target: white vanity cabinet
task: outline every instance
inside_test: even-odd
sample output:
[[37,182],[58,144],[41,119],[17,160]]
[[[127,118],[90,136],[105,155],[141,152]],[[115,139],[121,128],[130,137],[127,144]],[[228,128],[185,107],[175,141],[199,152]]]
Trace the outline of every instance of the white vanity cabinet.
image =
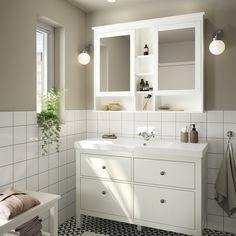
[[[176,111],[202,112],[204,108],[204,84],[203,75],[204,53],[204,35],[203,33],[204,13],[194,13],[190,14],[138,21],[104,26],[94,27],[94,79],[95,83],[94,90],[94,110],[103,110],[105,105],[112,103],[118,103],[122,105],[122,110],[143,111],[143,110],[156,111],[169,107],[169,110]],[[140,83],[141,79],[146,83],[147,80],[149,86],[140,92]],[[149,49],[148,55],[144,55],[144,48],[146,44]]]
[[168,146],[171,148],[158,148],[152,153],[145,153],[148,147],[139,146],[138,150],[133,141],[131,147],[127,148],[129,145],[128,141],[120,139],[118,144],[116,145],[115,141],[110,142],[110,147],[107,143],[102,147],[102,140],[86,140],[75,143],[76,151],[76,207],[77,223],[80,224],[80,215],[83,214],[113,220],[182,233],[190,235],[201,236],[205,221],[206,215],[205,190],[206,184],[205,167],[207,144],[195,144],[197,145],[174,143]]

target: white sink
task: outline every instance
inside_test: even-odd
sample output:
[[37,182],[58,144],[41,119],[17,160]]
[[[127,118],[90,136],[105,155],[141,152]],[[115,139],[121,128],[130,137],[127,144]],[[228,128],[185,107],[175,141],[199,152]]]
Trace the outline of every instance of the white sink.
[[114,153],[120,154],[124,153],[137,156],[143,157],[153,155],[151,156],[160,155],[169,155],[186,156],[190,156],[203,157],[207,149],[207,143],[199,143],[195,144],[189,143],[181,143],[178,141],[173,140],[173,141],[162,140],[154,139],[156,140],[145,141],[139,138],[119,138],[117,139],[91,139],[75,142],[75,148],[82,149],[89,151],[89,152],[95,150],[105,154]]

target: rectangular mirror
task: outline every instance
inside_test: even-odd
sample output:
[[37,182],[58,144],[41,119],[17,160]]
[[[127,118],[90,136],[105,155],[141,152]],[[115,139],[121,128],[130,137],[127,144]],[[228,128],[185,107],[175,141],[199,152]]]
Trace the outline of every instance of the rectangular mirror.
[[159,59],[158,68],[158,91],[169,90],[195,90],[195,28],[186,28],[184,29],[178,29],[162,31],[159,32],[159,47],[158,55]]
[[130,91],[130,35],[124,35],[122,36],[108,37],[100,39],[100,92],[117,92]]

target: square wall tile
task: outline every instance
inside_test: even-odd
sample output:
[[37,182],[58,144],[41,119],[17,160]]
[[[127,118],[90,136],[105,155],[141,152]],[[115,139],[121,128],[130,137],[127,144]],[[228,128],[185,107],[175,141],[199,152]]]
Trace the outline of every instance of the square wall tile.
[[215,200],[210,200],[209,198],[208,203],[208,214],[213,215],[223,216],[223,211],[221,207],[219,206]]
[[[59,185],[59,194],[62,195],[66,193],[67,191],[67,181],[65,180],[61,181],[60,181],[58,185]],[[70,204],[68,202],[65,204]]]
[[229,232],[235,234],[236,234],[236,226],[235,228],[236,222],[236,218],[224,217],[224,231]]
[[11,127],[6,127],[8,128],[0,128],[0,147],[9,146],[7,145],[12,145],[13,143],[13,131]]
[[28,125],[27,128],[27,142],[31,142],[38,141],[39,137],[38,139],[39,136],[38,127],[37,125]]
[[175,122],[176,118],[176,116],[175,112],[163,112],[161,113],[162,115],[162,122]]
[[17,180],[25,179],[26,177],[27,170],[26,165],[26,161],[22,161],[24,162],[21,162],[14,164],[14,181],[19,181]]
[[0,167],[0,170],[1,176],[4,176],[4,178],[0,178],[0,186],[6,185],[12,183],[13,181],[13,170],[12,165],[7,165],[9,166]]
[[208,169],[208,183],[215,184],[218,174],[219,170],[217,169]]
[[207,227],[211,229],[216,230],[223,231],[223,217],[214,215],[208,215],[207,218]]
[[134,112],[124,112],[121,114],[122,118],[121,116],[122,120],[123,121],[134,121]]
[[143,122],[147,122],[147,112],[135,112],[134,115],[135,123],[136,121]]
[[144,132],[148,130],[147,122],[136,121],[134,124],[134,129],[135,127],[134,133],[135,131],[134,135],[137,136],[140,132]]
[[215,190],[215,185],[213,184],[207,184],[208,198],[209,199],[210,199],[214,200],[216,191]]
[[75,162],[75,150],[73,149],[69,149],[71,150],[67,150],[67,163]]
[[43,172],[48,171],[49,167],[49,163],[48,156],[46,155],[44,156],[43,156],[38,159],[39,161],[39,173]]
[[13,146],[14,154],[14,162],[20,162],[26,160],[26,144],[17,144],[19,145],[15,145]]
[[14,144],[26,143],[27,138],[26,137],[26,126],[20,126],[18,127],[14,127]]
[[97,111],[97,116],[98,120],[103,120],[108,121],[109,119],[109,115],[111,114],[107,111],[99,111],[98,113]]
[[221,167],[221,165],[223,158],[223,154],[212,154],[208,153],[207,157],[208,161],[208,168],[217,168],[217,169]]
[[207,141],[209,145],[208,148],[208,153],[217,153],[219,154],[224,152],[224,146],[223,148],[224,144],[223,146],[224,142],[223,139],[219,139],[207,138]]
[[218,123],[223,122],[223,111],[208,111],[207,114],[207,122],[214,122]]
[[97,120],[97,112],[92,110],[87,110],[87,115],[86,113],[87,120]]
[[119,134],[123,133],[122,132],[121,120],[116,120],[118,121],[112,120],[110,122],[110,133]]
[[28,177],[31,176],[38,174],[39,167],[38,160],[39,162],[38,158],[36,159],[27,160],[27,175]]
[[122,121],[122,135],[125,136],[130,136],[132,135],[133,137],[134,131],[134,122],[132,121],[124,121],[126,120]]
[[61,151],[63,152],[59,152],[59,166],[65,165],[67,161],[67,151]]
[[156,122],[154,121],[150,122],[152,121],[148,122],[148,132],[151,133],[153,131],[155,134],[155,136],[161,136],[162,133],[161,122]]
[[110,120],[113,121],[121,121],[122,117],[122,113],[120,112],[110,112]]
[[0,127],[8,127],[13,125],[13,113],[11,112],[0,112]]
[[[224,123],[224,138],[227,138],[227,132],[229,131],[233,131],[234,135],[235,135],[236,135],[236,122],[235,124],[229,123]],[[234,136],[233,139],[235,139],[236,137],[236,136]]]
[[190,123],[190,113],[176,113],[176,122],[185,122]]
[[37,115],[36,111],[27,111],[26,117],[27,115],[26,119],[27,117],[26,121],[27,119],[27,125],[36,125],[37,123]]
[[0,148],[0,166],[3,166],[8,165],[13,163],[13,155],[12,146],[6,146],[8,147],[4,147]]
[[75,122],[73,121],[69,121],[71,122],[67,122],[67,135],[73,135],[75,132]]
[[161,122],[161,113],[159,112],[148,112],[148,122]]
[[223,138],[223,123],[207,123],[207,137],[212,138]]
[[97,122],[98,124],[97,120],[87,120],[87,132],[92,133],[97,133]]
[[206,121],[206,112],[202,113],[191,113],[191,123],[197,123],[201,122],[205,123]]
[[50,154],[49,157],[49,169],[53,169],[58,167],[59,165],[59,159],[58,161],[59,157],[59,154],[57,153],[53,153],[55,154]]
[[67,175],[67,169],[66,165],[59,167],[59,181],[66,179]]
[[42,189],[48,187],[49,183],[49,177],[48,172],[44,172],[44,173],[39,174],[39,189]]
[[174,136],[176,135],[175,126],[176,128],[176,123],[172,122],[162,122],[162,136]]
[[27,189],[30,190],[34,191],[38,191],[38,184],[39,180],[38,175],[33,176],[29,177],[27,179]]
[[15,189],[26,190],[27,189],[26,184],[26,179],[24,179],[14,182],[14,187]]
[[66,110],[66,121],[74,121],[75,119],[75,114],[74,110]]
[[236,111],[224,111],[224,123],[236,123]]
[[14,126],[22,126],[26,125],[26,112],[14,112],[13,114]]
[[109,122],[105,122],[100,120],[98,122],[98,133],[103,133],[101,134],[109,133]]
[[58,183],[58,168],[56,168],[49,171],[49,184],[51,185],[56,183],[57,181]]
[[39,153],[39,143],[37,142],[33,142],[31,143],[27,143],[27,159],[32,159],[38,157]]
[[55,194],[59,194],[59,188],[58,183],[56,183],[49,186],[49,193]]
[[74,163],[70,163],[68,164],[67,165],[67,176],[69,177],[75,175],[75,164]]

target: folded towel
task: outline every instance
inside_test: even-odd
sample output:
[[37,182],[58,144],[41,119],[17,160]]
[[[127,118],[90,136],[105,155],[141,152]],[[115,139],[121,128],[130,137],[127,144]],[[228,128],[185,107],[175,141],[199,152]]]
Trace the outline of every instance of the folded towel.
[[18,191],[12,187],[0,194],[0,219],[7,220],[8,220],[29,209],[35,206],[40,204],[40,202],[35,198],[25,193]]
[[38,219],[33,221],[32,221],[25,226],[20,228],[21,229],[17,228],[16,227],[16,232],[18,232],[21,234],[19,235],[26,236],[34,236],[36,235],[41,231],[42,227],[41,221]]
[[236,165],[234,157],[233,148],[231,143],[228,143],[228,144],[225,156],[222,162],[222,164],[215,184],[216,194],[215,199],[218,203],[229,216],[235,213],[236,211]]
[[19,232],[11,231],[10,232],[4,233],[3,236],[20,236],[20,233]]

